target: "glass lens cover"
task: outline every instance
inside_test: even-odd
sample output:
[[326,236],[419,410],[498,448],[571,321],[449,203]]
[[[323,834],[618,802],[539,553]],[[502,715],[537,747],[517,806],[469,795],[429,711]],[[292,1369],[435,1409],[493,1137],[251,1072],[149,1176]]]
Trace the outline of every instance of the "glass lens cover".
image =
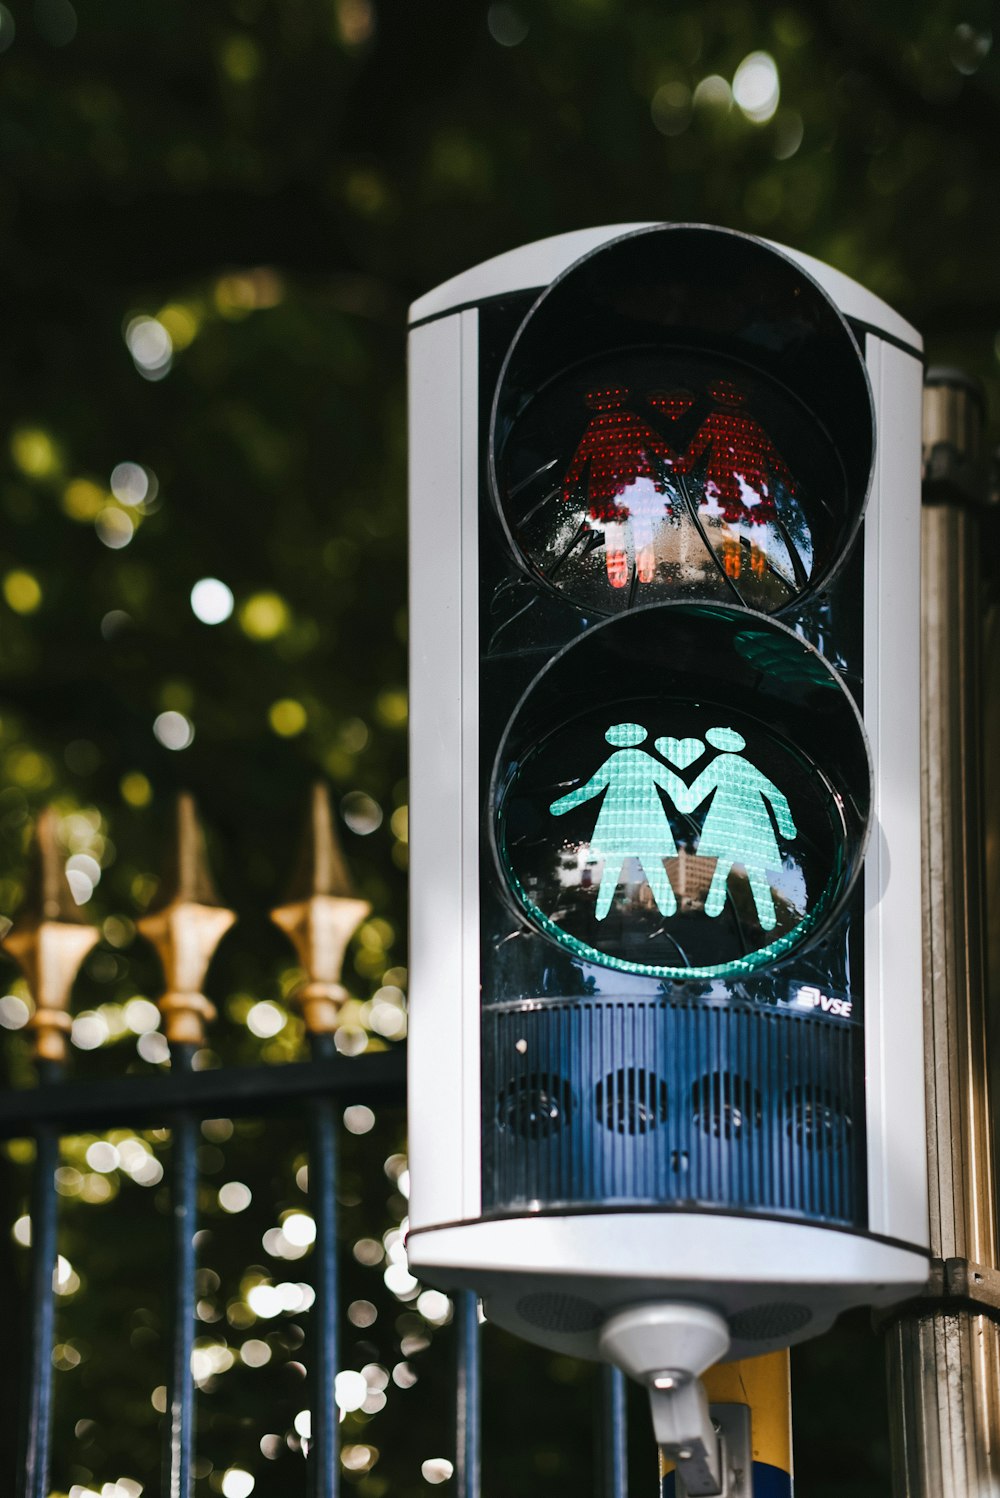
[[563,372],[538,391],[515,419],[496,458],[499,499],[512,538],[531,570],[582,608],[611,615],[644,604],[686,597],[731,601],[769,614],[784,609],[819,582],[837,550],[848,502],[844,468],[825,429],[788,390],[738,361],[681,350],[639,350],[604,356]]
[[870,773],[864,736],[853,702],[823,659],[788,630],[731,608],[672,605],[643,609],[597,626],[568,647],[534,682],[510,725],[496,765],[494,833],[498,862],[510,890],[536,927],[578,958],[628,972],[678,979],[745,975],[779,958],[815,933],[843,898],[860,865],[870,810]]

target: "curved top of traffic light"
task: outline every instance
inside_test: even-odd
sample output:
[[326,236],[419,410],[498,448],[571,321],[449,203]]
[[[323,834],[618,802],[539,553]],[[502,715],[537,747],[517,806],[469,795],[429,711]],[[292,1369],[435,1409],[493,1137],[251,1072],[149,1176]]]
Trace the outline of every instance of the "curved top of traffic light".
[[494,398],[488,460],[494,497],[513,546],[527,569],[588,613],[618,614],[636,606],[680,598],[737,603],[764,613],[780,613],[826,584],[849,550],[862,518],[874,466],[874,410],[866,366],[849,327],[833,301],[809,274],[777,249],[748,236],[712,227],[679,225],[648,228],[615,239],[578,260],[543,292],[526,317],[505,360]]

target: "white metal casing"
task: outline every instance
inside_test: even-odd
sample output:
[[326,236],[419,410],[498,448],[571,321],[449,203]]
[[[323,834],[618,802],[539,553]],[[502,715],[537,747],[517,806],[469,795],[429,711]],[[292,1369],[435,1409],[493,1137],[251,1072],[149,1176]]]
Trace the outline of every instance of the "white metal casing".
[[[555,1331],[520,1313],[527,1291],[606,1310],[661,1292],[711,1300],[730,1316],[780,1304],[807,1307],[812,1315],[798,1335],[818,1333],[847,1305],[901,1300],[926,1280],[928,1238],[923,1076],[919,800],[919,552],[921,361],[919,336],[898,314],[854,281],[806,255],[774,245],[816,280],[843,313],[863,329],[876,415],[876,469],[860,542],[865,548],[864,717],[873,755],[875,824],[864,871],[868,1232],[721,1214],[642,1211],[480,1220],[481,1203],[478,644],[479,302],[510,291],[539,290],[600,244],[653,225],[625,225],[566,234],[517,249],[457,276],[413,304],[410,335],[411,693],[411,1027],[409,1040],[411,1196],[409,1255],[414,1270],[445,1286],[476,1288],[486,1296],[490,1315],[526,1336],[570,1352],[596,1356],[596,1323],[580,1308],[575,1332],[571,1306]],[[786,1344],[795,1337],[785,1331],[733,1343],[732,1357]]]

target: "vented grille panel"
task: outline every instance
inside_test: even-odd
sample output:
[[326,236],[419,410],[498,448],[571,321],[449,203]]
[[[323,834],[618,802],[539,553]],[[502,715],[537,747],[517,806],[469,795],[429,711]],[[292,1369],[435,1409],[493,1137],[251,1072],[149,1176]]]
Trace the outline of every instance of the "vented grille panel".
[[743,1341],[770,1340],[791,1335],[806,1325],[813,1318],[809,1307],[795,1303],[770,1303],[746,1309],[729,1318],[729,1328],[733,1337]]
[[498,1007],[484,1012],[484,1209],[490,1212],[605,1204],[685,1204],[770,1213],[863,1226],[863,1061],[860,1030],[803,1015],[761,1008],[609,1000]]
[[517,1304],[517,1312],[529,1324],[544,1330],[574,1333],[595,1330],[605,1318],[606,1313],[601,1307],[581,1297],[565,1294],[540,1292],[522,1298]]

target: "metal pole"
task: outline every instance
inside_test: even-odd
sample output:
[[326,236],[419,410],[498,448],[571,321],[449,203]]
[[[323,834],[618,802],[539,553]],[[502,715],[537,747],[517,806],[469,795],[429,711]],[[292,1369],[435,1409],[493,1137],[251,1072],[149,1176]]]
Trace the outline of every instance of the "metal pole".
[[[159,903],[139,920],[139,929],[159,954],[166,986],[158,1001],[170,1050],[171,1069],[179,1079],[192,1076],[195,1055],[205,1038],[205,1022],[215,1018],[215,1008],[201,991],[211,957],[236,915],[219,904],[208,867],[204,839],[193,798],[184,792],[177,798],[171,874],[163,886]],[[173,1274],[171,1291],[172,1339],[163,1470],[163,1498],[191,1498],[194,1447],[195,1405],[191,1360],[195,1331],[195,1248],[198,1172],[197,1158],[198,1120],[194,1111],[182,1107],[170,1120],[172,1143],[171,1179]]]
[[626,1376],[620,1369],[602,1363],[600,1370],[601,1435],[600,1450],[600,1498],[628,1498],[627,1428]]
[[[58,1163],[59,1139],[57,1131],[49,1125],[40,1125],[36,1131],[36,1153],[31,1195],[31,1255],[30,1325],[27,1368],[29,1403],[23,1464],[19,1476],[19,1492],[23,1498],[48,1498],[51,1436],[52,1392],[52,1357],[55,1311],[53,1282],[57,1261],[57,1197],[53,1178]],[[40,1062],[40,1085],[47,1085],[58,1080],[56,1064]]]
[[922,518],[922,717],[926,1086],[932,1275],[929,1294],[891,1313],[886,1340],[895,1498],[993,1498],[1000,1489],[1000,1281],[996,1268],[996,1235],[983,955],[980,682],[979,520],[986,485],[977,467],[981,404],[976,387],[953,371],[930,371],[924,405],[924,504]]
[[[309,1454],[310,1498],[336,1498],[340,1491],[339,1434],[335,1387],[338,1364],[338,1350],[337,1177],[338,1159],[337,1114],[332,1098],[323,1097],[310,1100],[309,1193],[318,1231],[314,1264],[314,1289],[316,1297],[312,1329],[316,1340],[312,1353],[312,1438]],[[331,1033],[316,1033],[310,1039],[312,1055],[318,1060],[336,1054]]]
[[[313,786],[300,857],[289,900],[271,912],[272,918],[292,941],[306,976],[292,996],[306,1023],[313,1061],[330,1063],[336,1055],[335,1034],[347,992],[340,980],[344,956],[353,933],[370,912],[370,904],[356,897],[338,839],[328,788],[321,781]],[[312,1498],[336,1498],[340,1490],[339,1419],[336,1401],[339,1301],[337,1224],[338,1119],[333,1097],[322,1095],[310,1100],[309,1188],[317,1227],[314,1286],[316,1297],[313,1320],[316,1342],[312,1355],[312,1433],[309,1454],[309,1492]]]
[[[191,1364],[195,1330],[195,1235],[197,1204],[197,1124],[193,1115],[185,1110],[171,1119],[171,1200],[172,1222],[171,1352],[167,1390],[167,1424],[163,1475],[164,1493],[170,1498],[188,1498],[192,1490],[192,1468],[194,1437],[194,1391]],[[171,1066],[178,1071],[191,1071],[193,1046],[177,1043],[171,1046]]]
[[[58,818],[52,807],[41,810],[34,829],[31,872],[27,894],[13,929],[2,919],[4,948],[19,962],[37,1005],[31,1019],[39,1097],[60,1091],[70,1029],[69,1002],[73,981],[86,955],[98,939],[99,930],[84,923],[66,881],[58,833]],[[19,1498],[47,1498],[49,1490],[52,1407],[52,1357],[55,1316],[53,1277],[57,1262],[58,1203],[54,1177],[59,1158],[59,1122],[40,1118],[35,1128],[36,1152],[31,1198],[32,1255],[28,1360],[28,1409],[17,1487]]]
[[478,1298],[474,1292],[458,1291],[454,1297],[456,1331],[455,1490],[459,1498],[481,1498],[481,1361]]

